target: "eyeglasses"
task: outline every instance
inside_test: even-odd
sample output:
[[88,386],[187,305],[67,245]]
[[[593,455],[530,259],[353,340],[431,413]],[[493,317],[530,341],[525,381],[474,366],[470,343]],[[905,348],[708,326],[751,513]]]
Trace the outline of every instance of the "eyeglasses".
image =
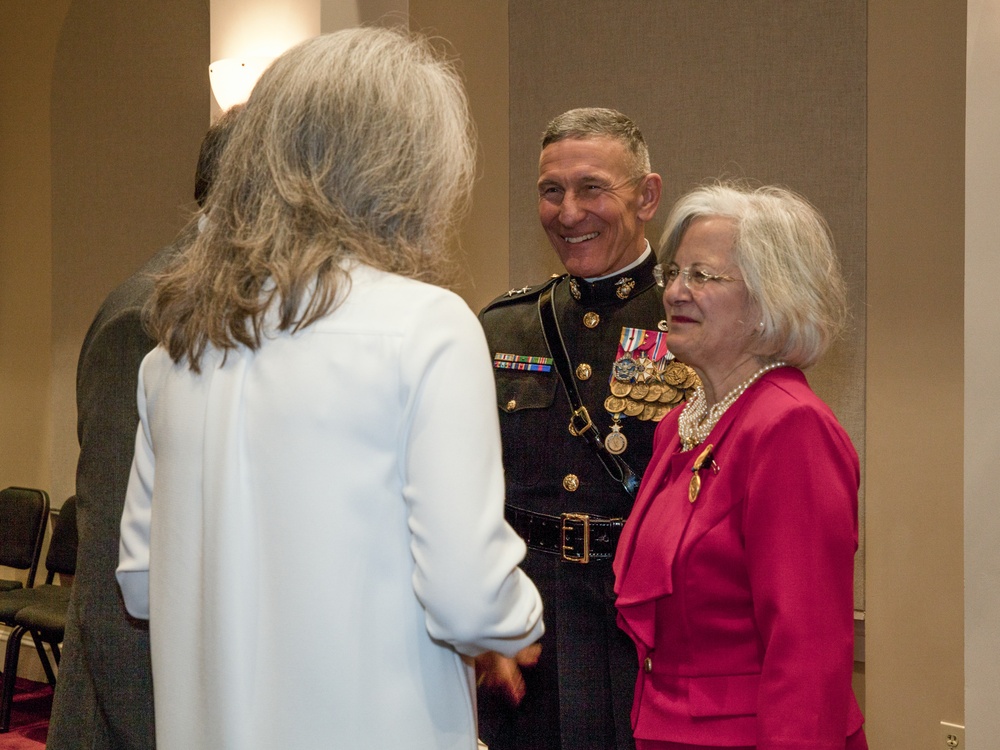
[[702,291],[709,282],[725,282],[740,281],[742,280],[732,276],[711,274],[701,270],[689,268],[681,269],[673,264],[666,266],[658,264],[653,267],[654,280],[659,288],[664,289],[668,287],[680,276],[685,287],[692,291]]

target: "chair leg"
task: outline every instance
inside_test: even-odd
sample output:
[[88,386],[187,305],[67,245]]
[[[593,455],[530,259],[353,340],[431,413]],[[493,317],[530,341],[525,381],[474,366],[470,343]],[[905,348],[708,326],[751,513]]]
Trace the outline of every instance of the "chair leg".
[[0,694],[0,733],[5,733],[9,731],[17,670],[21,642],[26,630],[23,626],[16,626],[11,632],[8,639],[3,674],[3,685]]
[[[30,630],[33,641],[48,682],[54,689],[56,682],[56,677],[45,649],[43,640],[35,630]],[[59,660],[58,647],[53,645],[53,651],[57,665]]]

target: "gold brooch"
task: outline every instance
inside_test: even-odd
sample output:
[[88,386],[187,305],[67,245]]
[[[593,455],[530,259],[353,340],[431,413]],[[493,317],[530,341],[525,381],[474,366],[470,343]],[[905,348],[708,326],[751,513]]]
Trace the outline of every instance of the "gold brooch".
[[693,474],[689,486],[688,498],[691,503],[695,503],[701,488],[701,480],[699,471],[707,465],[715,472],[719,470],[712,453],[713,445],[709,444],[698,457],[694,463],[691,470]]

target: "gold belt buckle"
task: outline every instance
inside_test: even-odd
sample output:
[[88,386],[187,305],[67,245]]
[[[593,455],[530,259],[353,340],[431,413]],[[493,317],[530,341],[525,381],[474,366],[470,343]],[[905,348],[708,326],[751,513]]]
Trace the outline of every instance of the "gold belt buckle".
[[[561,559],[564,561],[583,564],[589,563],[590,548],[589,550],[590,534],[589,525],[590,515],[582,513],[563,513],[561,516],[561,548],[562,546]],[[579,557],[572,557],[567,555],[567,551],[573,549],[572,546],[566,544],[566,539],[567,531],[572,529],[571,524],[578,522],[583,524],[583,554]]]

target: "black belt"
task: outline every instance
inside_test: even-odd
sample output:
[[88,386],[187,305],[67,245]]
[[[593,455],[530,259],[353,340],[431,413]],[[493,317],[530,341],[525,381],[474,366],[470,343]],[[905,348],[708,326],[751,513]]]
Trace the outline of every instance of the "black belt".
[[624,520],[602,517],[581,513],[564,513],[560,515],[543,514],[515,507],[508,504],[505,508],[507,521],[524,540],[528,547],[535,550],[558,555],[564,562],[585,563],[597,560],[609,560],[613,558]]

